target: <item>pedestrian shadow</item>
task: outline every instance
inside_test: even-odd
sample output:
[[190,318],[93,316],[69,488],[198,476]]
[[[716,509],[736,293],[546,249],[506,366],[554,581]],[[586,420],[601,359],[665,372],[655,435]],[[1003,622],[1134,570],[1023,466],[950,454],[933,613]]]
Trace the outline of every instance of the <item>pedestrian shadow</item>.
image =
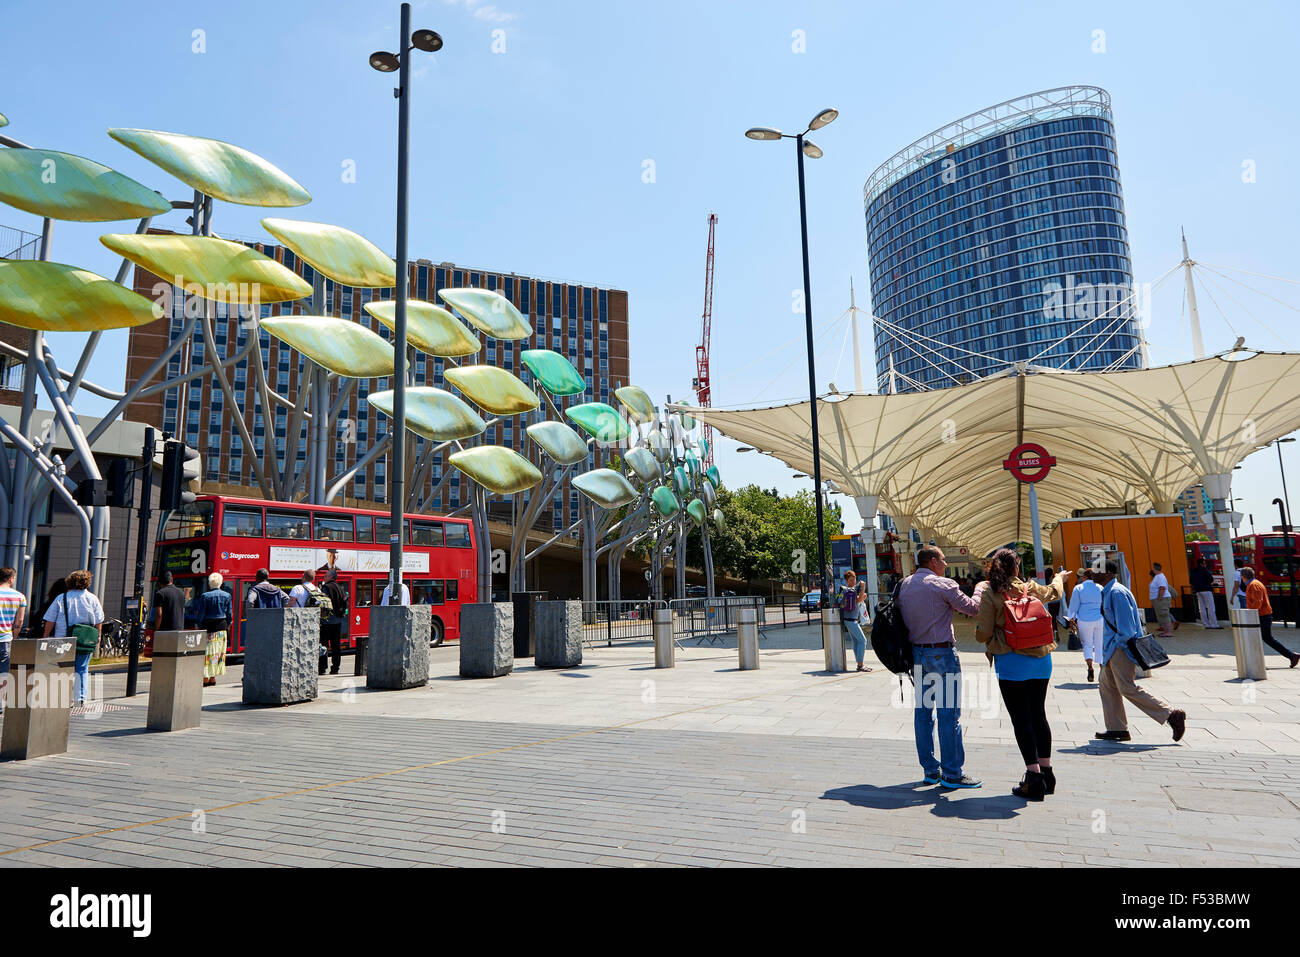
[[822,795],[821,800],[843,801],[853,806],[886,811],[929,806],[934,816],[967,820],[1008,820],[1018,816],[1018,811],[1026,806],[1026,801],[1009,794],[986,797],[964,797],[959,800],[951,800],[949,792],[938,786],[927,786],[918,781],[905,784],[881,787],[865,784],[828,790]]
[[131,728],[109,729],[102,731],[91,732],[86,736],[95,737],[113,738],[145,734],[166,733],[153,730],[146,727],[135,727]]
[[1171,742],[1164,744],[1134,744],[1127,742],[1097,742],[1070,748],[1055,748],[1059,753],[1106,756],[1129,753],[1139,753],[1157,750],[1169,747],[1179,747],[1177,743]]
[[1081,682],[1066,682],[1052,686],[1057,690],[1094,690],[1098,687],[1095,683]]

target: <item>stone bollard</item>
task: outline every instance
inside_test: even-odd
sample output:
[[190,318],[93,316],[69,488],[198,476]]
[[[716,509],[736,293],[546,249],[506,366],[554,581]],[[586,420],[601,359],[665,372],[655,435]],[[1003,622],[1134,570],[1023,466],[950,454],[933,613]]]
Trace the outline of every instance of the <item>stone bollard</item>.
[[13,638],[11,644],[8,702],[3,715],[3,729],[0,735],[0,760],[21,760],[66,752],[69,732],[75,643],[71,638],[27,639]]
[[759,666],[758,635],[757,618],[755,608],[739,608],[737,622],[737,639],[739,670],[757,670]]
[[1259,681],[1267,679],[1263,645],[1260,633],[1258,609],[1245,609],[1235,606],[1229,607],[1229,616],[1233,631],[1237,672],[1239,678]]
[[157,631],[154,635],[146,728],[158,731],[174,731],[199,727],[203,695],[203,672],[208,635],[202,630]]
[[838,610],[834,608],[822,608],[821,613],[821,624],[825,669],[828,673],[844,673],[846,669],[846,657],[841,625],[838,619]]
[[427,605],[380,605],[372,607],[370,618],[370,635],[366,650],[366,688],[400,690],[427,685],[429,677],[429,648],[433,610]]
[[490,678],[504,676],[513,671],[514,657],[514,627],[512,602],[467,604],[461,606],[459,650],[459,674],[465,678]]
[[538,668],[575,668],[582,663],[583,655],[582,640],[583,636],[582,605],[580,600],[564,601],[538,601],[533,603],[533,622],[532,633],[535,663]]
[[653,612],[652,632],[653,636],[656,668],[675,668],[675,643],[673,635],[673,611],[669,608],[655,608]]
[[541,591],[513,593],[511,598],[513,606],[514,644],[514,655],[516,659],[535,656],[536,638],[536,609],[539,602],[547,599],[549,592]]
[[242,699],[245,704],[283,705],[308,701],[317,698],[320,637],[320,608],[283,607],[279,608],[249,608],[244,625],[245,646]]

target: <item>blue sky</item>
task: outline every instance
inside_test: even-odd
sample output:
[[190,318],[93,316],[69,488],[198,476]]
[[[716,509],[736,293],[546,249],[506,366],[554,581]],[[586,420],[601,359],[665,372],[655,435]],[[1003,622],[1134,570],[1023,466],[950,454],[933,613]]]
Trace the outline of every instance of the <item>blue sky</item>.
[[[1186,227],[1194,259],[1299,280],[1294,226],[1300,217],[1300,138],[1295,125],[1294,43],[1300,18],[1292,4],[1256,3],[1240,11],[1209,3],[965,4],[562,2],[428,0],[415,6],[413,25],[438,30],[447,44],[437,56],[419,54],[412,112],[411,255],[625,289],[630,295],[633,380],[661,399],[688,393],[701,312],[707,215],[719,214],[712,356],[715,405],[729,405],[806,396],[801,316],[791,311],[792,294],[801,284],[793,149],[742,138],[749,125],[796,129],[827,105],[840,109],[840,119],[815,137],[827,155],[807,168],[814,314],[821,333],[846,309],[851,276],[862,308],[870,307],[861,188],[872,169],[915,138],[970,112],[1028,92],[1074,83],[1099,84],[1111,92],[1136,280],[1152,281],[1180,259],[1178,228]],[[110,125],[172,130],[226,139],[268,157],[309,188],[315,201],[289,215],[343,224],[392,249],[394,81],[366,66],[370,51],[395,47],[396,2],[235,3],[10,3],[0,44],[6,74],[0,104],[17,139],[94,158],[181,199],[186,189],[105,135]],[[1286,305],[1224,283],[1240,300],[1200,303],[1207,349],[1224,349],[1240,333],[1255,347],[1296,349],[1297,286],[1242,277]],[[1153,298],[1152,362],[1190,359],[1180,283],[1168,282]],[[1275,452],[1258,452],[1237,475],[1238,506],[1265,528],[1279,490]],[[110,274],[117,265],[97,241],[119,225],[58,224],[52,258]],[[803,484],[777,463],[734,454],[724,439],[718,453],[724,480],[751,479],[790,490]],[[852,382],[851,359],[832,330],[818,347],[819,384]],[[213,229],[227,235],[258,238],[263,211],[218,203]],[[91,377],[120,386],[127,336],[109,336]],[[0,223],[36,230],[35,218],[5,207]],[[55,345],[64,366],[75,363],[76,341],[60,336]],[[1245,161],[1254,163],[1255,182],[1242,182]],[[342,181],[348,161],[355,163],[356,183]],[[863,358],[870,389],[875,361]]]

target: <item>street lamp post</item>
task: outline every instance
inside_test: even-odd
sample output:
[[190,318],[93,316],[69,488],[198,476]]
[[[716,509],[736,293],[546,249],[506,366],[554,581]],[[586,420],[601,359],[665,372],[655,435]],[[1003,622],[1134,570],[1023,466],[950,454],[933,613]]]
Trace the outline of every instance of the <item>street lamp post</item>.
[[411,3],[401,3],[400,15],[399,54],[378,51],[369,57],[371,67],[383,73],[399,72],[399,84],[393,95],[399,100],[398,117],[396,241],[396,267],[392,439],[388,465],[388,481],[391,504],[390,533],[390,602],[401,603],[402,586],[406,397],[406,377],[408,275],[407,226],[408,196],[410,76],[409,54],[413,48],[433,53],[442,48],[442,38],[434,31],[423,29],[410,33]]
[[1291,619],[1294,627],[1295,623],[1296,579],[1291,545],[1292,531],[1289,521],[1289,510],[1281,498],[1275,498],[1272,503],[1278,506],[1280,513],[1290,586],[1289,604],[1291,605]]
[[819,440],[810,281],[804,165],[804,158],[816,159],[823,155],[822,150],[805,137],[807,133],[824,127],[838,117],[838,110],[827,108],[818,113],[803,132],[792,136],[771,128],[756,127],[745,131],[748,138],[761,141],[773,141],[785,138],[794,139],[796,144],[801,230],[807,361],[808,365],[813,459],[817,525],[817,562],[823,608],[826,604],[830,590],[825,567],[825,547],[824,518],[821,494],[820,444]]

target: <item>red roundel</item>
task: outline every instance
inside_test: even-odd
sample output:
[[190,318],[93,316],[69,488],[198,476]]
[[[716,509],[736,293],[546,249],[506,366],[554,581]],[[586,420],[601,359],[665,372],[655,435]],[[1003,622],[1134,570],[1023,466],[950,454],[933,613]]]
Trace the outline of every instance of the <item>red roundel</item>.
[[1016,447],[1002,464],[1004,469],[1010,471],[1020,482],[1035,483],[1046,477],[1052,466],[1056,465],[1056,459],[1048,454],[1042,446],[1035,443],[1025,443]]

